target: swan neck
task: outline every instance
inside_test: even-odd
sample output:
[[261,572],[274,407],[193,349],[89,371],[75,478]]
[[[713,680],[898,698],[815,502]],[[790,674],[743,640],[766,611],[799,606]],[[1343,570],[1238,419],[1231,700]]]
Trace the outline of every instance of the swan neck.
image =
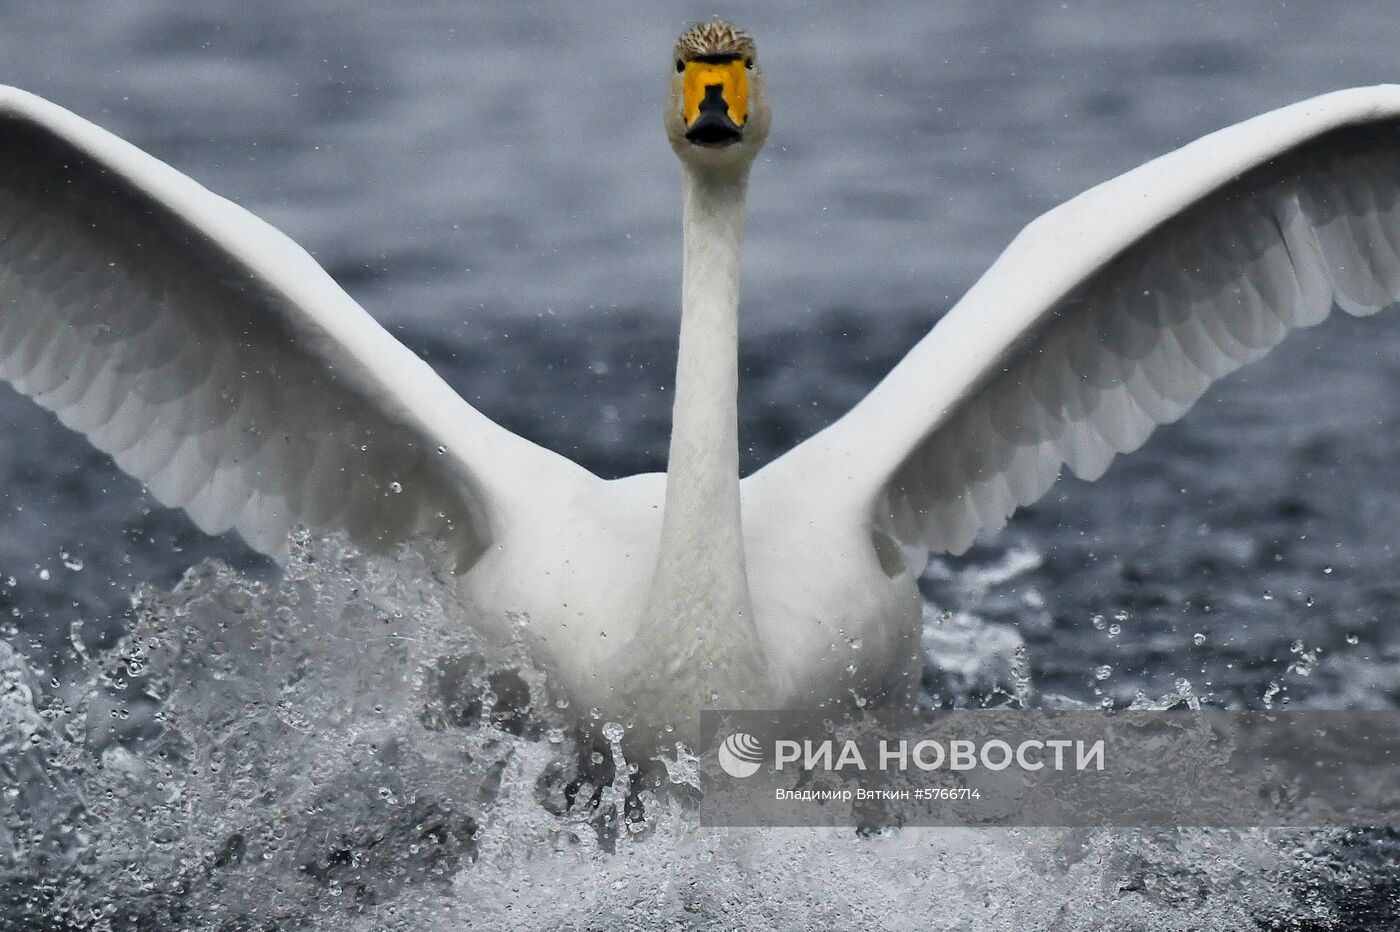
[[685,620],[694,625],[751,627],[740,514],[738,430],[737,426],[739,255],[745,217],[746,173],[706,174],[687,170],[684,188],[684,255],[681,323],[662,531],[651,602],[652,618],[662,624]]
[[694,483],[732,499],[737,513],[738,463],[737,408],[740,247],[745,219],[746,178],[687,175],[684,210],[684,251],[682,308],[669,469],[668,474],[676,477],[678,468],[689,482],[672,483],[684,499]]
[[666,498],[665,529],[667,538],[695,537],[694,545],[728,564],[725,571],[743,572],[740,536],[737,409],[738,391],[739,258],[745,216],[746,177],[742,175],[709,175],[687,172],[684,193],[684,246],[682,308]]

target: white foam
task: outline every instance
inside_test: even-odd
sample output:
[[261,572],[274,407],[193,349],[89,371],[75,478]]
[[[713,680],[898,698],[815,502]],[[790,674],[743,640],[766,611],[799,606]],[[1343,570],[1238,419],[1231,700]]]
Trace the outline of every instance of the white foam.
[[[369,560],[335,541],[301,539],[284,579],[269,587],[215,563],[201,564],[171,593],[142,589],[130,635],[88,667],[79,689],[44,690],[17,653],[0,645],[0,768],[5,802],[0,844],[0,917],[66,919],[85,927],[221,928],[274,925],[328,929],[871,928],[1079,929],[1104,927],[1234,929],[1261,917],[1311,915],[1291,892],[1307,885],[1312,837],[1266,831],[892,830],[864,837],[851,830],[707,830],[694,817],[693,764],[681,753],[667,761],[670,783],[644,795],[644,818],[618,818],[628,791],[625,772],[599,790],[597,808],[563,805],[579,752],[575,731],[549,694],[547,679],[516,654],[483,655],[461,620],[471,612],[433,572],[431,556],[409,551],[394,560]],[[1018,637],[976,638],[977,620],[963,617],[962,673],[985,688],[1016,688]],[[525,706],[523,725],[505,707]]]

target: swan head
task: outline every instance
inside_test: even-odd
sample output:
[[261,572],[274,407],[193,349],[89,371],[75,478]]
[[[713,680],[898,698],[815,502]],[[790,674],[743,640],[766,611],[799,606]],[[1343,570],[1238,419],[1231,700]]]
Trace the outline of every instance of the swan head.
[[716,20],[695,25],[680,35],[674,50],[670,91],[666,114],[666,128],[672,147],[686,165],[699,168],[747,167],[759,151],[768,133],[770,113],[752,36],[730,23]]

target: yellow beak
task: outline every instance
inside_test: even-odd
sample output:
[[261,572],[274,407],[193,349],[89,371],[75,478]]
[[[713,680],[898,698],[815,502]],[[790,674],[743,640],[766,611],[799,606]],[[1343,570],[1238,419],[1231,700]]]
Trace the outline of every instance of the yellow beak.
[[683,78],[683,118],[688,130],[695,130],[700,119],[723,122],[725,116],[733,130],[742,129],[748,117],[748,76],[744,61],[737,58],[725,62],[691,61],[686,63]]

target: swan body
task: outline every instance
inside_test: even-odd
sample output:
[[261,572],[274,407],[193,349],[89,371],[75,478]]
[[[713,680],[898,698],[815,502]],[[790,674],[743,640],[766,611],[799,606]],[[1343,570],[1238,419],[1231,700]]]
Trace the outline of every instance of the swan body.
[[668,472],[607,481],[489,421],[385,331],[285,235],[143,152],[55,105],[16,89],[0,89],[0,374],[213,534],[235,529],[254,547],[281,558],[293,526],[345,534],[365,549],[384,552],[417,535],[446,543],[456,580],[489,637],[523,640],[579,709],[647,727],[682,726],[701,708],[813,707],[831,703],[905,701],[918,688],[919,577],[931,552],[959,552],[1047,490],[1065,466],[1088,480],[1190,407],[1211,383],[1331,312],[1371,313],[1400,296],[1400,86],[1365,87],[1316,97],[1214,133],[1085,193],[1028,225],[981,279],[881,383],[844,417],[747,478],[738,476],[737,367],[740,253],[749,170],[771,120],[752,39],[717,21],[692,28],[678,42],[664,125],[683,167],[684,253],[680,351]]
[[[914,571],[892,579],[882,571],[868,540],[853,521],[803,521],[795,516],[802,505],[759,483],[744,488],[744,534],[757,641],[739,641],[753,658],[768,658],[763,679],[756,682],[745,657],[704,669],[710,674],[687,683],[684,669],[673,670],[676,637],[694,631],[708,619],[684,613],[639,632],[650,592],[637,581],[649,579],[657,562],[666,484],[662,473],[606,481],[568,494],[574,501],[554,500],[512,529],[462,580],[482,618],[517,619],[513,631],[502,626],[497,637],[521,636],[564,683],[572,701],[635,724],[662,705],[664,712],[654,724],[679,724],[693,708],[726,703],[723,707],[784,708],[854,697],[912,696],[918,685],[917,647],[921,604]],[[693,600],[703,611],[705,592],[696,591]]]

